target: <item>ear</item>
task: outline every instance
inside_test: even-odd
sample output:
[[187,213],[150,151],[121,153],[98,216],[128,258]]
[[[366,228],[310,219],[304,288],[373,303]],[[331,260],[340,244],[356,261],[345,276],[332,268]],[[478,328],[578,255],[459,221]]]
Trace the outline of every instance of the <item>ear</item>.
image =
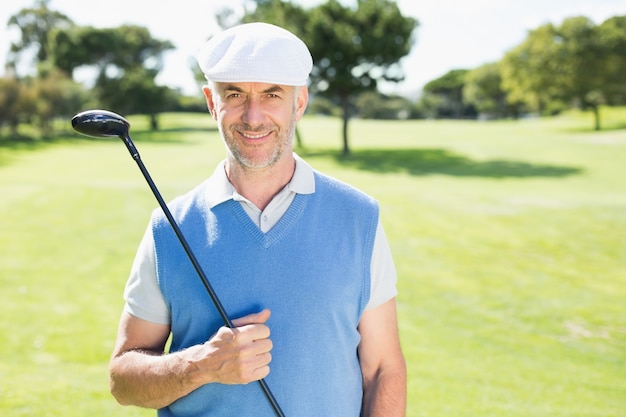
[[308,100],[309,96],[308,91],[308,86],[302,86],[297,89],[298,91],[298,96],[296,102],[296,121],[299,121],[302,117],[305,111],[308,104]]
[[206,85],[202,88],[206,99],[207,105],[207,107],[209,111],[215,120],[217,120],[217,114],[215,110],[215,102],[213,96],[213,91],[209,88],[210,87]]

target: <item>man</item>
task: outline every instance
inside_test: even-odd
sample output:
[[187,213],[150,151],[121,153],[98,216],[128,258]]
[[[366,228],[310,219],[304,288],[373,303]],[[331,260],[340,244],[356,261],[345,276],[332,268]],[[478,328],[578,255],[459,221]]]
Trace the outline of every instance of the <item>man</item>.
[[[296,122],[300,120],[308,102],[307,78],[312,68],[312,57],[303,42],[288,31],[265,23],[240,25],[211,38],[197,56],[209,84],[203,88],[209,111],[218,124],[228,155],[208,180],[168,205],[231,318],[236,328],[226,328],[161,211],[155,211],[136,256],[125,292],[126,303],[110,365],[111,392],[121,404],[159,409],[158,416],[271,416],[275,414],[258,384],[250,383],[264,378],[284,413],[290,417],[312,417],[405,416],[406,368],[399,341],[395,302],[395,271],[375,201],[363,193],[313,170],[292,151]],[[171,334],[169,353],[164,352]]]

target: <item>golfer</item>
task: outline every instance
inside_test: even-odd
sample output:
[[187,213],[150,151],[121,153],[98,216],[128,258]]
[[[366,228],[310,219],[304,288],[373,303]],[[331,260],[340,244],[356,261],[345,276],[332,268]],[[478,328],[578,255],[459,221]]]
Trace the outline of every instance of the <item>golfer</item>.
[[390,417],[406,415],[406,368],[399,340],[396,312],[396,273],[376,201],[362,192],[315,170],[292,151],[295,128],[308,103],[307,80],[313,64],[310,52],[301,40],[284,29],[263,22],[237,26],[212,37],[198,52],[198,62],[208,81],[203,89],[210,114],[216,121],[228,154],[206,181],[167,204],[235,325],[234,329],[225,326],[161,209],[155,210],[137,252],[124,293],[125,304],[110,365],[111,392],[121,404],[158,409],[158,416],[199,416],[268,417],[276,415],[258,383],[251,383],[264,378],[286,417]]

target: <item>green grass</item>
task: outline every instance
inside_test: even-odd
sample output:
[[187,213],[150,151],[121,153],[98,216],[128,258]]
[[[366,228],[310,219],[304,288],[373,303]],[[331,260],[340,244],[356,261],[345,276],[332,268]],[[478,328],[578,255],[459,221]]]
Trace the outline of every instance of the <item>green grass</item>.
[[[566,416],[587,417],[624,416],[626,404],[626,131],[612,129],[623,126],[624,112],[604,112],[606,131],[592,132],[589,114],[573,114],[553,120],[528,120],[515,122],[351,121],[352,156],[340,157],[339,120],[307,117],[300,126],[305,147],[299,152],[315,167],[366,190],[381,202],[383,219],[399,273],[399,310],[402,341],[409,368],[409,416]],[[0,147],[0,231],[1,334],[0,353],[0,414],[15,416],[153,416],[153,411],[119,407],[108,393],[107,366],[123,301],[121,295],[134,252],[156,202],[122,143],[82,139],[68,134],[68,140],[34,146]],[[149,133],[146,118],[132,118],[132,135],[151,174],[167,200],[203,180],[224,155],[223,146],[208,115],[164,115],[162,132]]]

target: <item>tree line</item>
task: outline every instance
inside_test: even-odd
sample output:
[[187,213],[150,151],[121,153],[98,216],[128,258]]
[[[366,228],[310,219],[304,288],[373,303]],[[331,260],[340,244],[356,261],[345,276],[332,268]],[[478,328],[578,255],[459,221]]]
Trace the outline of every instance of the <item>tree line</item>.
[[[176,98],[170,88],[156,85],[155,78],[161,69],[163,53],[173,47],[171,42],[154,39],[145,27],[126,25],[116,28],[95,28],[88,26],[78,26],[67,16],[49,8],[49,0],[36,0],[33,7],[23,9],[9,19],[7,26],[17,28],[21,34],[20,39],[11,45],[5,66],[7,76],[0,78],[0,128],[4,125],[9,127],[13,136],[18,136],[19,123],[28,122],[42,127],[44,135],[50,134],[50,123],[54,118],[71,116],[84,107],[109,107],[125,114],[136,113],[149,114],[155,127],[158,113],[171,107]],[[95,74],[93,86],[88,88],[74,80],[76,69],[91,68]],[[22,71],[34,67],[36,71]]]
[[426,84],[423,89],[422,108],[429,116],[440,117],[471,118],[479,116],[490,118],[518,117],[525,114],[553,115],[570,108],[578,108],[592,111],[594,115],[594,126],[597,131],[601,128],[600,109],[602,105],[617,106],[626,104],[626,16],[612,17],[597,25],[587,17],[579,16],[565,19],[560,25],[549,23],[530,31],[523,42],[510,50],[498,62],[488,63],[471,70],[453,70],[441,77]]
[[[125,115],[135,113],[149,115],[154,129],[158,128],[158,114],[165,111],[178,110],[207,110],[203,101],[183,97],[176,91],[156,84],[155,78],[163,66],[163,54],[174,46],[169,41],[154,39],[146,28],[129,25],[113,28],[97,28],[76,25],[66,15],[50,9],[48,0],[36,0],[33,7],[25,8],[10,18],[8,25],[15,27],[21,32],[21,40],[12,45],[6,68],[9,75],[0,81],[0,127],[7,124],[15,136],[21,122],[30,121],[45,129],[53,118],[69,116],[68,110],[89,107],[106,107]],[[358,0],[356,7],[348,7],[335,0],[307,9],[279,0],[258,0],[244,3],[248,8],[242,16],[227,8],[220,11],[217,17],[222,28],[238,23],[261,20],[284,26],[302,37],[309,47],[316,63],[311,76],[311,93],[339,107],[343,120],[344,153],[348,153],[347,126],[349,119],[354,115],[352,98],[362,92],[375,91],[379,80],[400,81],[403,77],[398,61],[410,52],[413,42],[412,35],[418,21],[402,15],[394,1],[388,0]],[[75,71],[89,67],[97,74],[89,91],[74,81]],[[20,74],[20,62],[29,57],[30,52],[37,69],[35,75]],[[195,65],[192,69],[200,83],[203,79]],[[40,110],[44,101],[49,104],[46,112]],[[45,93],[39,85],[45,85]]]
[[[412,48],[418,20],[403,15],[393,0],[357,0],[355,6],[346,6],[335,0],[307,8],[282,0],[258,0],[245,3],[243,16],[230,8],[221,9],[216,16],[221,28],[242,22],[263,21],[283,26],[300,36],[308,45],[315,60],[310,85],[312,101],[308,112],[335,115],[342,117],[343,152],[348,154],[348,122],[352,117],[389,119],[428,118],[508,118],[530,113],[553,114],[573,106],[594,110],[596,117],[595,128],[600,129],[600,105],[624,105],[626,100],[626,16],[613,17],[598,25],[584,17],[568,18],[561,25],[547,24],[529,32],[525,41],[505,54],[499,62],[485,64],[477,68],[454,70],[426,84],[419,99],[381,94],[378,89],[379,82],[399,82],[405,78],[399,62]],[[8,26],[20,30],[21,38],[12,44],[5,67],[7,76],[0,78],[0,129],[7,126],[12,136],[19,136],[18,127],[25,122],[35,124],[49,135],[52,119],[71,116],[79,110],[91,107],[110,108],[122,114],[144,114],[149,116],[154,129],[158,129],[158,114],[167,111],[207,111],[200,94],[196,97],[185,97],[177,90],[156,84],[155,79],[162,68],[164,54],[173,48],[171,41],[154,39],[147,29],[140,26],[126,25],[114,28],[98,28],[78,25],[65,15],[49,8],[49,0],[36,0],[32,7],[22,9],[8,20]],[[94,74],[92,86],[87,87],[75,81],[76,72],[88,67]],[[204,79],[196,66],[190,66],[200,84]],[[23,74],[24,67],[37,69]]]

